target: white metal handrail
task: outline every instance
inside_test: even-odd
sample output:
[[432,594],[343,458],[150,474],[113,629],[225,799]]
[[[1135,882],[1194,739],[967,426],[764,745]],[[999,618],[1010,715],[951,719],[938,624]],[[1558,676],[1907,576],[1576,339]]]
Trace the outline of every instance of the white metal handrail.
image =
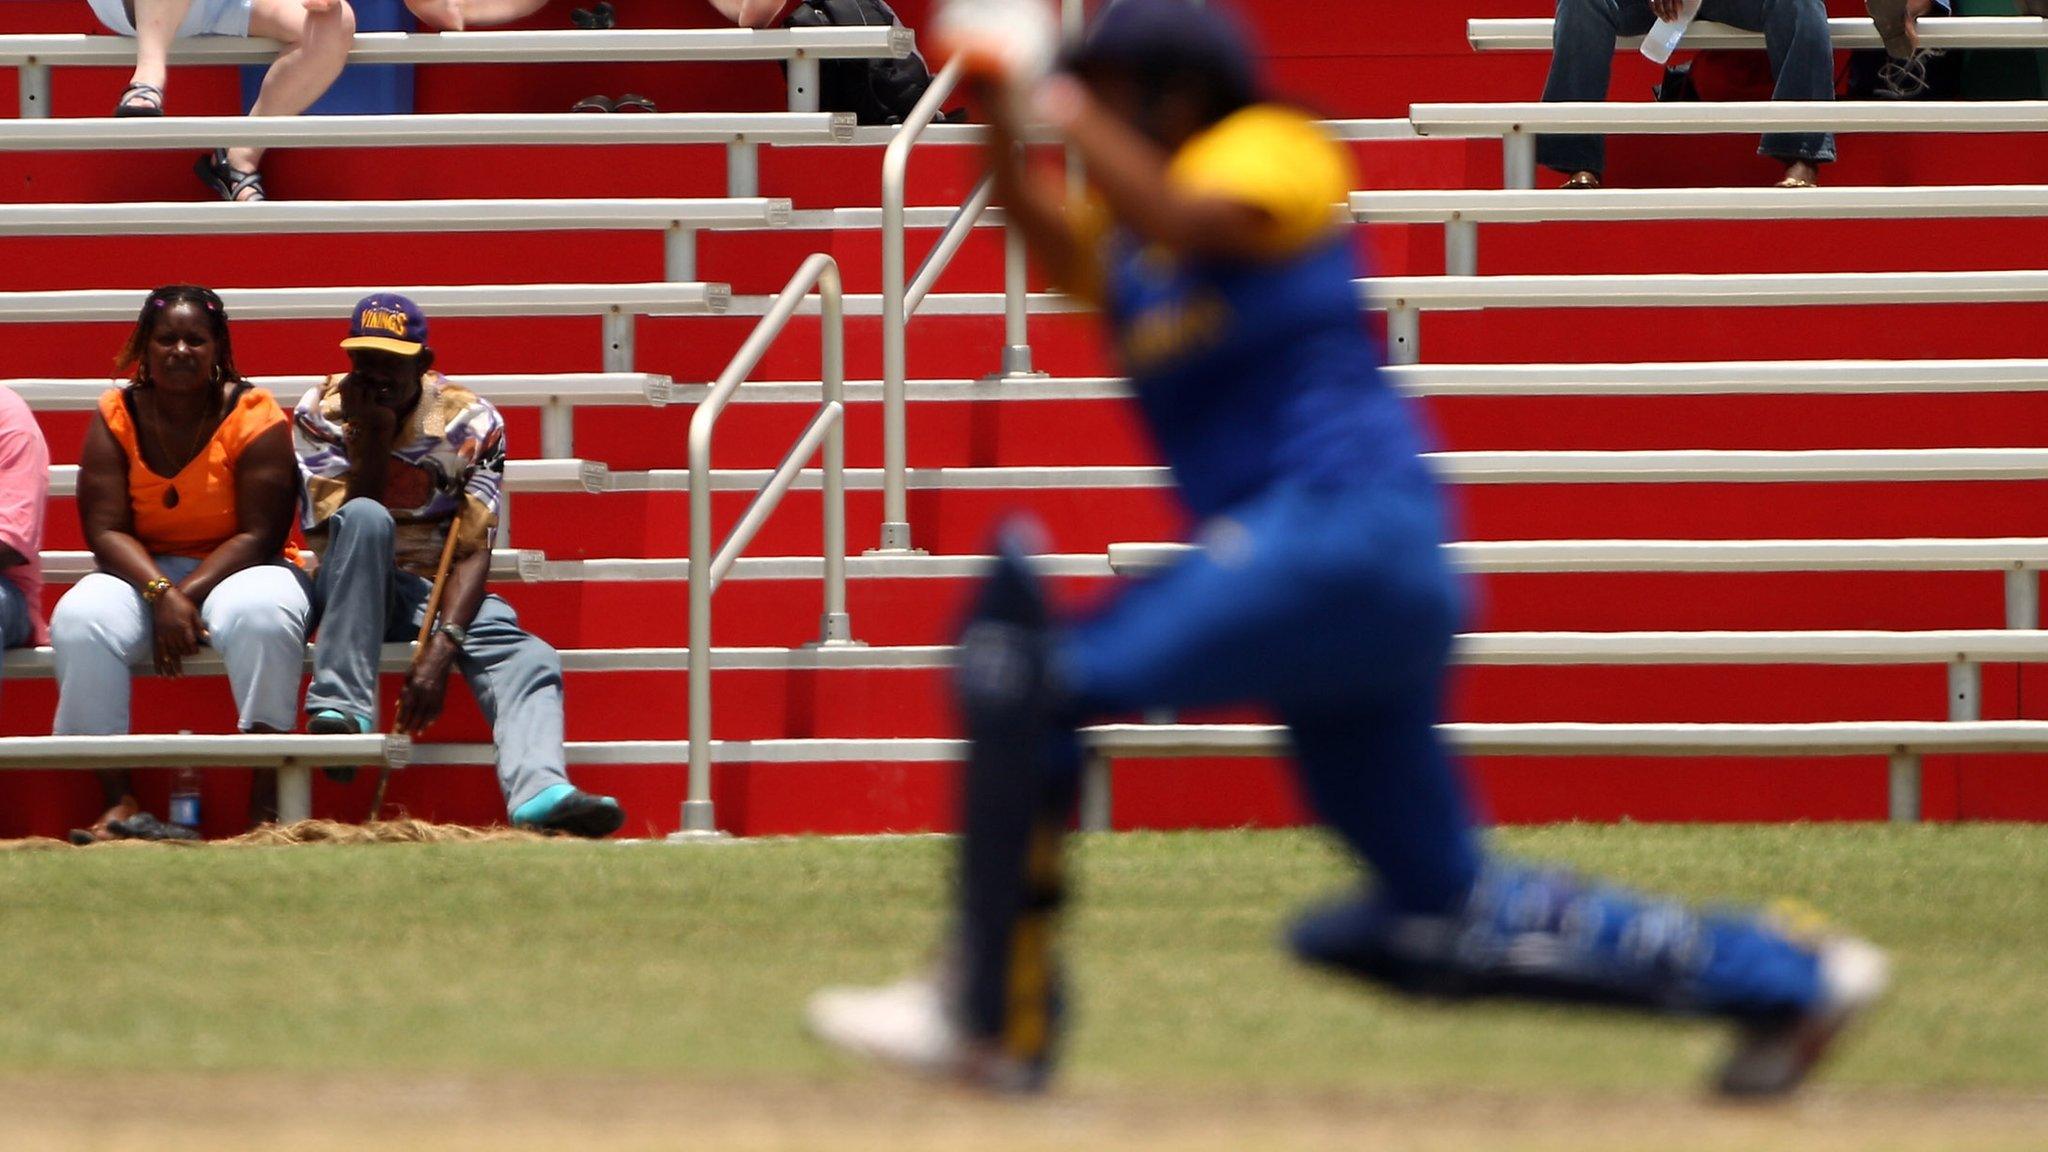
[[907,298],[904,218],[908,165],[912,149],[956,87],[964,69],[964,60],[957,56],[941,69],[885,150],[882,168],[882,267],[883,451],[885,480],[880,550],[909,550],[911,546],[904,475],[907,465],[907,432],[905,394],[907,370]]
[[[690,747],[688,789],[680,823],[685,834],[712,834],[716,829],[711,790],[711,601],[714,590],[822,445],[824,603],[819,642],[826,646],[852,644],[846,601],[844,483],[844,332],[841,276],[835,259],[822,253],[808,257],[693,413],[689,433],[690,478],[688,724]],[[712,547],[712,441],[718,417],[815,286],[822,312],[820,362],[821,406],[777,469],[765,480],[745,513],[714,554]]]

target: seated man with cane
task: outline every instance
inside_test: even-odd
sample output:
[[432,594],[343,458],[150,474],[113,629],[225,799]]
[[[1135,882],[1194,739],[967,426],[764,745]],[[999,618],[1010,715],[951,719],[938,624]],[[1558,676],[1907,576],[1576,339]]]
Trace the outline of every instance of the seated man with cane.
[[375,731],[379,653],[383,642],[422,639],[399,699],[395,730],[416,735],[434,722],[442,709],[450,667],[459,665],[495,733],[498,773],[514,825],[600,838],[618,829],[625,818],[616,800],[579,791],[565,777],[562,664],[554,648],[523,630],[512,607],[485,591],[504,471],[504,422],[490,403],[434,373],[426,318],[411,299],[380,293],[358,303],[344,348],[353,367],[309,390],[294,411],[294,439],[305,490],[305,534],[320,558],[315,583],[321,621],[307,702],[308,731],[322,735]]

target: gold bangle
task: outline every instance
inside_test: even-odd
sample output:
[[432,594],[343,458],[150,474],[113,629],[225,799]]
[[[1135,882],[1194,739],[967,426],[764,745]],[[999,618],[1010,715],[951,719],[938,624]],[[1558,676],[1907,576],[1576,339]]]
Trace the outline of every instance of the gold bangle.
[[141,593],[146,603],[153,605],[172,589],[173,585],[167,578],[160,576],[147,582],[143,588]]

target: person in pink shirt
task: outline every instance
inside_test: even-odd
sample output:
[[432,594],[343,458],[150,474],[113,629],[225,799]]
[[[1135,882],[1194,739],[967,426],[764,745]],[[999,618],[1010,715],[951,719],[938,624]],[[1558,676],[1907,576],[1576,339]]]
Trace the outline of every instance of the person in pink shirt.
[[48,492],[49,454],[43,434],[26,402],[10,389],[0,385],[0,643],[9,648],[48,643],[47,621],[42,606],[41,544]]

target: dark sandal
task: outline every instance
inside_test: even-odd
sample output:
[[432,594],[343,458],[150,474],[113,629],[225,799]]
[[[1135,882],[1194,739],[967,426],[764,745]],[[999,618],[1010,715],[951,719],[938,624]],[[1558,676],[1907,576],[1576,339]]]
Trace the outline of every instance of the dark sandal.
[[589,30],[604,30],[616,27],[616,13],[611,3],[606,0],[595,5],[590,9],[575,9],[570,12],[572,23],[577,28]]
[[659,111],[654,102],[645,96],[632,93],[625,93],[615,103],[612,110],[616,112],[635,113],[651,113]]
[[145,811],[125,820],[110,822],[107,829],[118,838],[154,841],[168,841],[173,840],[196,841],[201,838],[196,831],[182,826],[162,821]]
[[615,110],[615,104],[610,98],[602,95],[594,95],[583,98],[570,109],[574,113],[609,113]]
[[[228,165],[225,149],[218,149],[199,158],[193,171],[220,199],[228,201],[257,202],[267,199],[260,172],[245,172]],[[252,190],[254,195],[245,197],[241,194]]]
[[[123,91],[118,100],[113,115],[118,118],[142,117],[149,118],[159,118],[164,116],[164,91],[157,86],[139,83],[131,83]],[[144,103],[129,103],[138,97]]]

